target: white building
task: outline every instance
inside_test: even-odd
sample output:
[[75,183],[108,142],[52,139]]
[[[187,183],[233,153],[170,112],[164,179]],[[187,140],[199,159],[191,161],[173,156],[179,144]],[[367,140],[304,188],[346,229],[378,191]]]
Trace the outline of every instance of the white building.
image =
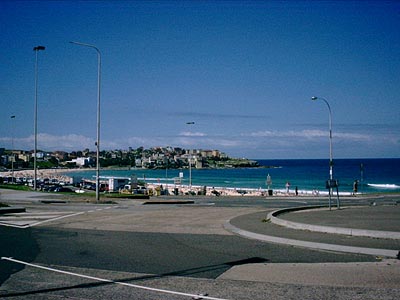
[[93,158],[89,157],[79,157],[75,159],[72,159],[71,161],[72,163],[76,163],[76,165],[80,167],[84,167],[89,166],[89,165],[94,163],[94,162]]

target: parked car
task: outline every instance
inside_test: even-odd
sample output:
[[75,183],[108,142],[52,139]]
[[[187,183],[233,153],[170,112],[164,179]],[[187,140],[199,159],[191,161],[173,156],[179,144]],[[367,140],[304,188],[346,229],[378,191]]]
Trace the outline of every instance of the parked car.
[[84,189],[92,190],[96,190],[96,184],[92,183],[85,183],[83,186]]
[[100,184],[99,191],[104,192],[109,190],[109,188],[108,184]]
[[55,190],[54,188],[54,192],[73,192],[73,191],[72,189],[60,186],[61,187],[57,187]]
[[146,195],[148,192],[146,187],[142,186],[138,186],[137,188],[132,190],[132,193],[135,194],[142,194]]
[[[57,189],[61,187],[58,185],[54,185],[52,186],[48,186],[47,189],[48,192],[53,192]],[[45,188],[44,190],[46,190]]]

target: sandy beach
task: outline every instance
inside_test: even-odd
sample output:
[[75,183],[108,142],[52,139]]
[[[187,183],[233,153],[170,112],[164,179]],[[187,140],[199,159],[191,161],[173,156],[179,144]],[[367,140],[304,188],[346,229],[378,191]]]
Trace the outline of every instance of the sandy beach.
[[[63,174],[65,172],[71,173],[69,172],[78,172],[82,170],[80,169],[38,169],[37,172],[37,177],[40,179],[48,178],[49,179],[56,179],[59,181],[63,181],[67,183],[69,183],[71,179],[72,178]],[[0,172],[0,177],[10,177],[14,174],[15,179],[16,178],[33,178],[34,176],[34,170],[15,170],[14,172],[10,171],[4,172]]]

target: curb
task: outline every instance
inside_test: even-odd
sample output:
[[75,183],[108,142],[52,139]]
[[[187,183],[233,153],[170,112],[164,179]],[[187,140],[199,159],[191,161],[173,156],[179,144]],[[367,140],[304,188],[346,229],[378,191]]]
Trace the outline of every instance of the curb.
[[1,207],[0,210],[0,215],[4,214],[15,213],[21,213],[26,212],[26,211],[25,207],[22,207],[12,206],[10,207]]
[[316,232],[328,233],[345,235],[363,237],[400,240],[400,232],[388,231],[369,230],[365,229],[359,229],[339,227],[326,226],[320,225],[316,225],[301,223],[280,219],[277,216],[284,213],[309,209],[322,208],[327,206],[311,206],[307,207],[288,208],[277,210],[272,212],[267,215],[267,219],[273,223],[285,227],[295,229],[306,230]]
[[162,204],[193,204],[195,203],[194,200],[172,200],[170,201],[166,200],[164,201],[147,201],[142,203],[142,205]]
[[41,203],[46,204],[63,204],[68,202],[64,200],[63,200],[40,200]]
[[399,259],[400,255],[400,251],[396,250],[369,248],[358,247],[339,245],[322,243],[310,242],[298,240],[283,238],[272,236],[263,235],[240,229],[234,226],[228,221],[224,224],[224,228],[229,231],[240,236],[265,242],[295,246],[306,248],[321,250],[361,254],[379,256]]

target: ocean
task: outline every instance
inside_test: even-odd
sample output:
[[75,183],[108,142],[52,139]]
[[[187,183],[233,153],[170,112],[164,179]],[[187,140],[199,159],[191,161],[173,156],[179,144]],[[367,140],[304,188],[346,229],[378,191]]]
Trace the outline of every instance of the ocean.
[[[287,182],[289,182],[291,192],[297,187],[300,192],[308,192],[317,191],[321,193],[326,192],[326,181],[329,177],[329,159],[285,159],[275,160],[257,159],[261,167],[257,168],[222,169],[192,169],[192,186],[199,186],[218,187],[244,189],[267,189],[266,181],[268,174],[271,179],[270,189],[274,190],[285,191]],[[365,193],[390,192],[400,192],[400,159],[335,159],[333,167],[333,177],[339,181],[339,192],[352,192],[354,180],[358,180],[358,192]],[[137,176],[139,180],[144,179],[149,182],[172,186],[175,178],[182,176],[182,184],[189,185],[189,169],[152,170],[142,169],[103,169],[99,172],[101,177],[126,177]],[[89,179],[95,179],[95,170],[86,170],[79,173],[79,175]],[[76,176],[76,173],[65,173],[70,176]]]

